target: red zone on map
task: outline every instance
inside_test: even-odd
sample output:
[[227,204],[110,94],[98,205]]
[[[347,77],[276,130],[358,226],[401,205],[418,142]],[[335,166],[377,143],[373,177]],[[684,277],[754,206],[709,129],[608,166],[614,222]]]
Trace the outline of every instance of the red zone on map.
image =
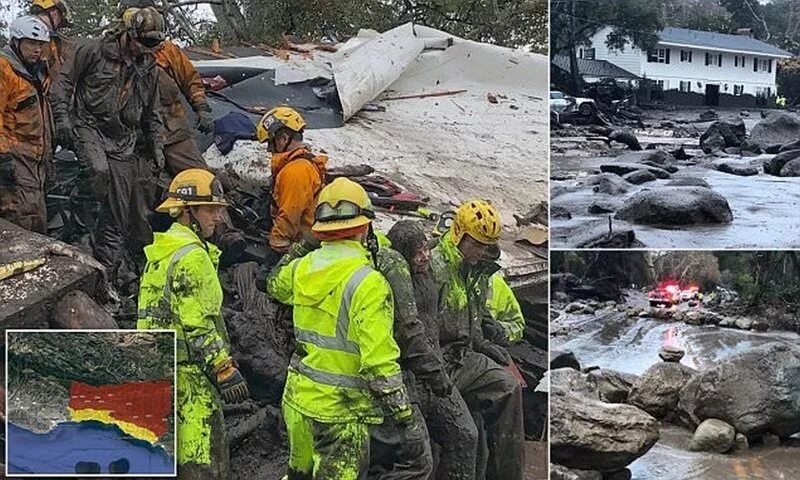
[[91,409],[109,412],[112,417],[118,420],[131,423],[149,430],[159,437],[165,434],[168,428],[168,418],[172,413],[172,382],[166,381],[135,382],[113,385],[92,386],[78,382],[72,382],[71,387],[69,407],[74,410]]

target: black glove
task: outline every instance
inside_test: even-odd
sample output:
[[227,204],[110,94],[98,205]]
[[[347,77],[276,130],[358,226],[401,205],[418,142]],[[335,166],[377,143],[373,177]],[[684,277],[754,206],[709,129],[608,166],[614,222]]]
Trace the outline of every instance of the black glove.
[[487,341],[484,341],[477,345],[476,346],[476,351],[485,355],[499,364],[505,366],[509,365],[511,362],[511,356],[505,348]]
[[0,153],[0,186],[15,186],[16,180],[13,156],[9,153]]
[[268,265],[262,265],[256,277],[256,288],[262,292],[267,293],[267,284],[268,278],[271,272],[272,266]]
[[440,370],[439,374],[426,378],[426,383],[432,392],[438,397],[442,398],[450,396],[454,387],[453,383],[449,376],[446,372]]
[[245,401],[249,396],[249,390],[245,379],[232,361],[229,361],[216,371],[216,382],[224,400],[228,403],[240,403]]
[[70,150],[74,150],[74,132],[72,123],[69,118],[62,118],[55,123],[55,143],[65,149]]
[[196,111],[197,121],[197,127],[200,132],[208,134],[214,132],[214,119],[209,108],[207,107],[201,108]]
[[498,322],[491,318],[488,318],[483,320],[482,327],[483,333],[485,338],[498,345],[504,347],[509,347],[508,335],[505,328]]

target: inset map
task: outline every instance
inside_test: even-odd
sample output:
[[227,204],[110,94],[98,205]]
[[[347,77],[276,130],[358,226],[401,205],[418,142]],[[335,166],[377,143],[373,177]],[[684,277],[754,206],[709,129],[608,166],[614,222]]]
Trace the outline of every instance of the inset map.
[[11,476],[50,475],[130,475],[175,476],[175,418],[174,414],[175,376],[175,337],[173,331],[8,330],[6,338],[7,356],[7,474]]

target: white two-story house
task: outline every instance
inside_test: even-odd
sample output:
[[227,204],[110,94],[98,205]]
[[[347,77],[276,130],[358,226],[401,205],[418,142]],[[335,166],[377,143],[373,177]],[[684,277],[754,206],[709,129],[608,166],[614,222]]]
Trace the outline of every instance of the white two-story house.
[[778,60],[792,56],[789,52],[746,35],[725,34],[667,27],[660,34],[660,40],[652,50],[644,51],[629,44],[622,50],[610,50],[606,45],[606,38],[611,29],[607,26],[591,38],[590,44],[579,48],[578,57],[587,59],[606,60],[638,76],[653,81],[664,91],[676,90],[685,93],[701,93],[706,105],[719,105],[720,93],[734,96],[751,95],[758,98],[769,98],[776,94],[776,69]]

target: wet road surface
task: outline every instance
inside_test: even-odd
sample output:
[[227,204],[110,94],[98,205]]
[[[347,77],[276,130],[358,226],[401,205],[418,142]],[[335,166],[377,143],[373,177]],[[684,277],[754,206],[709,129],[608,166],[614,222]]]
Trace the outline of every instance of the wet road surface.
[[[693,326],[682,323],[627,317],[626,313],[598,311],[597,315],[568,315],[557,322],[562,325],[578,326],[582,329],[565,337],[554,337],[551,341],[554,349],[573,351],[583,367],[598,366],[638,375],[660,360],[657,353],[664,343],[679,345],[687,351],[681,363],[699,369],[705,369],[730,356],[762,344],[774,341],[800,342],[800,335],[789,332],[754,332],[708,326]],[[634,480],[800,480],[800,437],[792,444],[775,448],[753,445],[751,450],[727,455],[691,452],[686,449],[693,432],[679,427],[665,425],[661,430],[661,440],[646,454],[630,465]],[[644,306],[640,295],[635,295],[629,303],[638,306]]]

